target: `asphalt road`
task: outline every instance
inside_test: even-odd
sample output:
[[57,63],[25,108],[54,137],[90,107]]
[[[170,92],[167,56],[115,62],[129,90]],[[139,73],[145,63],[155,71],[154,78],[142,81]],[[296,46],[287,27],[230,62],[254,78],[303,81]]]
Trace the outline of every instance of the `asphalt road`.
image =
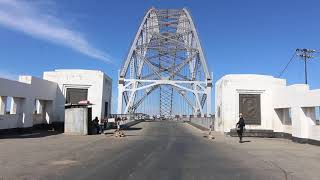
[[216,139],[210,140],[204,137],[206,132],[201,131],[186,123],[170,122],[144,122],[136,125],[124,133],[128,136],[121,138],[111,137],[110,130],[106,135],[86,136],[69,136],[61,134],[55,135],[26,135],[19,137],[8,138],[0,140],[0,179],[48,179],[105,180],[227,180],[286,180],[299,179],[318,180],[320,176],[319,170],[320,166],[320,155],[319,147],[315,146],[297,144],[287,140],[275,139],[244,139],[252,141],[240,145],[237,138],[226,137],[216,134]]
[[[150,122],[141,124],[143,129],[143,133],[133,133],[127,132],[128,138],[136,136],[140,137],[115,152],[111,154],[97,154],[96,158],[102,160],[92,162],[88,169],[81,169],[76,166],[70,169],[63,174],[63,179],[103,179],[118,180],[122,179],[131,180],[168,180],[189,180],[232,179],[236,180],[263,179],[286,179],[284,172],[280,169],[269,164],[262,160],[255,159],[245,152],[235,150],[223,143],[213,142],[198,135],[190,128],[188,124],[171,122]],[[131,131],[142,131],[138,124],[137,129]]]

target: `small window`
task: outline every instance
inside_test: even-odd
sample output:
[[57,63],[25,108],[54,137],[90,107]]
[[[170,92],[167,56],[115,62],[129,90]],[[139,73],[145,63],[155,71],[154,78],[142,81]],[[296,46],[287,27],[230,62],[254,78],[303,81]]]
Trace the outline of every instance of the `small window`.
[[78,104],[80,101],[87,100],[88,94],[88,89],[69,88],[67,88],[66,95],[66,104],[70,104],[68,103],[74,104]]
[[43,107],[44,109],[43,105],[44,101],[39,99],[35,99],[33,109],[33,114],[43,114],[43,109],[44,111]]
[[37,99],[35,99],[33,105],[33,114],[38,114],[38,109],[39,103]]
[[287,115],[285,115],[285,117],[284,122],[285,120],[284,124],[287,125],[292,125],[292,115],[291,108],[287,108],[286,111]]
[[6,114],[6,109],[7,99],[6,101],[7,97],[5,96],[0,96],[1,100],[0,98],[0,115],[2,115]]
[[320,125],[320,107],[318,106],[319,107],[315,107],[316,119],[316,125]]
[[16,114],[15,109],[15,103],[13,101],[13,97],[7,97],[6,104],[5,114]]
[[287,121],[290,122],[290,125],[292,120],[292,115],[291,108],[288,108],[288,117]]
[[276,112],[280,120],[283,125],[292,125],[292,119],[291,108],[278,108],[280,109],[276,109]]

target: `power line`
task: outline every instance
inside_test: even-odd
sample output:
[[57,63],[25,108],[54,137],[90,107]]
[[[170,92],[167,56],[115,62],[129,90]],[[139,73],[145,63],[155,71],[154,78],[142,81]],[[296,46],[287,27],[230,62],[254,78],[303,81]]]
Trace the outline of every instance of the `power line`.
[[315,54],[319,53],[319,51],[308,49],[305,48],[301,49],[296,49],[296,50],[291,58],[284,68],[281,72],[280,74],[279,72],[278,78],[281,77],[288,67],[295,57],[297,56],[301,57],[304,61],[305,80],[305,84],[308,84],[308,77],[307,64],[307,60],[308,60],[315,57]]
[[279,74],[277,77],[280,78],[286,70],[287,69],[289,65],[293,60],[296,56],[296,52],[295,51],[289,61],[284,68]]

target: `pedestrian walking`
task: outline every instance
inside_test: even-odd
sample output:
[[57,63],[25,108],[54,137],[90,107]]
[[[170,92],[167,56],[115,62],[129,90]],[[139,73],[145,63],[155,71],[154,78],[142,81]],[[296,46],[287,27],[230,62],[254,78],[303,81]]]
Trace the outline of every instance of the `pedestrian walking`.
[[98,117],[95,117],[95,119],[93,121],[94,126],[96,130],[96,134],[100,134],[100,128],[99,121]]
[[118,117],[117,116],[116,121],[117,130],[120,131],[121,126],[120,125],[121,119],[122,118]]
[[243,115],[241,112],[239,115],[239,120],[236,125],[237,133],[239,137],[239,143],[240,143],[244,142],[242,141],[244,128],[245,126],[245,121],[243,117]]

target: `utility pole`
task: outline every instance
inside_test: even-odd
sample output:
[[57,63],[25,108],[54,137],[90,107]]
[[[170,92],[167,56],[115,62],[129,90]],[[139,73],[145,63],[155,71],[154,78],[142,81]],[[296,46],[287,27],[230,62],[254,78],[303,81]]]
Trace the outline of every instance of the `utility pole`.
[[307,60],[312,58],[315,56],[311,55],[317,51],[315,50],[307,49],[303,48],[305,49],[298,49],[300,48],[296,49],[297,55],[297,56],[301,57],[304,61],[305,77],[305,84],[308,84],[307,69]]

